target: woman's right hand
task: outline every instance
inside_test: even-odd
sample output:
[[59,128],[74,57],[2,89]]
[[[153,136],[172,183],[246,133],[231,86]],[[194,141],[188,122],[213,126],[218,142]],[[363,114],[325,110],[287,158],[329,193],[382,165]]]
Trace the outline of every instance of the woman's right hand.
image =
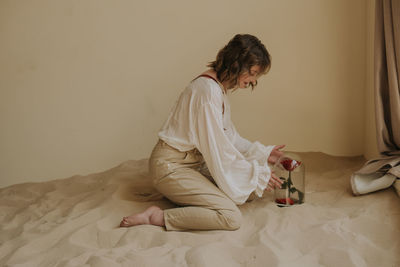
[[268,185],[265,190],[272,192],[274,188],[281,188],[281,185],[283,182],[280,178],[275,175],[273,171],[271,173],[271,177],[268,183]]

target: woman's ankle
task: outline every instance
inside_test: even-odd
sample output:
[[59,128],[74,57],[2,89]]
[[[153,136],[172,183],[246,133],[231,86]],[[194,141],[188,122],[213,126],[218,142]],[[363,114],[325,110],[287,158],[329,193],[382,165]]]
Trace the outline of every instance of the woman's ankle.
[[165,226],[164,215],[164,211],[160,209],[158,210],[154,210],[150,216],[149,219],[150,224],[158,226]]

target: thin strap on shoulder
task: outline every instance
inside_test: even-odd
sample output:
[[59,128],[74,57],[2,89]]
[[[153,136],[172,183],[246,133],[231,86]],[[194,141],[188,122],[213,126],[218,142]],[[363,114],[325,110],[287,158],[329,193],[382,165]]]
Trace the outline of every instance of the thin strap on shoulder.
[[210,75],[206,74],[202,74],[198,76],[194,79],[192,80],[194,80],[200,77],[204,77],[209,78],[215,81],[220,87],[224,95],[225,93],[225,92],[221,83],[216,79]]
[[209,78],[213,80],[217,83],[219,84],[219,81],[215,79],[215,78],[210,75],[206,74],[202,74],[197,77],[197,78],[201,77],[205,77]]

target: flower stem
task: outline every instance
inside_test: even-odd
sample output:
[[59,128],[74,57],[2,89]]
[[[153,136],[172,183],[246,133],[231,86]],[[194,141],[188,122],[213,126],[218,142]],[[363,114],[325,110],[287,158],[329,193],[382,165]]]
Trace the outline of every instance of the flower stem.
[[290,198],[291,189],[290,191],[292,182],[291,177],[291,171],[289,171],[289,175],[287,183],[288,183],[288,194],[289,196],[288,197]]

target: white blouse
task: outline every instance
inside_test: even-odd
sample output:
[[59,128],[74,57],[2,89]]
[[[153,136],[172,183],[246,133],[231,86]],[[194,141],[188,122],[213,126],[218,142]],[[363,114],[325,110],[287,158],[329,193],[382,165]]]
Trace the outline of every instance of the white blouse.
[[221,87],[212,79],[205,77],[199,77],[191,82],[181,94],[165,123],[158,134],[159,138],[180,151],[187,151],[197,148],[204,158],[206,164],[214,180],[220,189],[237,204],[243,204],[254,190],[260,198],[267,186],[271,173],[268,163],[268,158],[274,146],[265,146],[257,141],[253,143],[241,137],[237,132],[231,120],[229,102]]

